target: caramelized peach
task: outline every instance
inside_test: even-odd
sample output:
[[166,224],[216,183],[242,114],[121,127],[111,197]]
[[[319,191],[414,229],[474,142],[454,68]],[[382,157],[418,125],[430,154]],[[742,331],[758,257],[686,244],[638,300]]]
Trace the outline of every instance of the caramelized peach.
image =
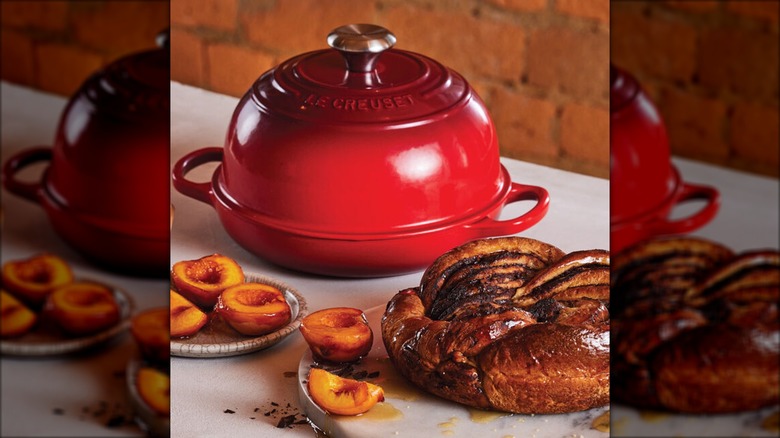
[[191,336],[197,333],[208,321],[208,315],[188,300],[174,290],[170,290],[170,336],[173,338],[181,338]]
[[20,336],[28,332],[34,326],[37,321],[37,315],[13,296],[4,290],[0,290],[0,337],[5,338]]
[[101,331],[118,323],[120,318],[120,309],[112,291],[109,287],[98,283],[83,281],[78,281],[60,287],[51,292],[47,298],[44,310],[47,315],[68,334],[76,336],[87,335]]
[[55,255],[47,253],[42,253],[23,260],[16,260],[5,263],[2,268],[2,279],[4,287],[11,293],[33,307],[38,308],[45,302],[47,296],[56,288],[72,282],[73,276],[70,266],[61,258]]
[[142,356],[149,361],[157,363],[168,363],[170,356],[170,315],[168,307],[160,307],[146,310],[134,316],[131,321],[131,332],[138,345]]
[[312,368],[308,376],[307,387],[310,396],[317,405],[328,413],[340,415],[356,415],[366,412],[379,402],[384,400],[384,393],[382,388],[368,382],[344,378],[338,376],[320,368]]
[[371,350],[373,343],[373,333],[367,321],[365,314],[359,309],[342,307],[319,310],[303,318],[300,331],[311,349],[314,358],[319,361],[340,362],[349,362],[357,360],[366,355]]
[[170,415],[170,376],[161,371],[151,367],[141,367],[138,371],[136,378],[136,387],[141,398],[153,411],[159,415],[167,417]]
[[283,326],[289,322],[291,317],[291,309],[282,292],[278,289],[270,285],[259,283],[246,283],[231,287],[222,292],[218,299],[215,309],[225,322],[237,331],[245,335],[260,336],[271,332]]
[[172,268],[171,279],[175,289],[186,298],[201,308],[211,310],[214,306],[220,293],[230,287],[244,283],[245,277],[242,269],[234,259],[218,254],[214,254],[195,260],[188,260],[175,263]]

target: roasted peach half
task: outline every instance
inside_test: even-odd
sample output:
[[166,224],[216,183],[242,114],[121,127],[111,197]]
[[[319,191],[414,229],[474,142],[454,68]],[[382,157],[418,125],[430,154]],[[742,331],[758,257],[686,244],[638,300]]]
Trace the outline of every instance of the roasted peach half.
[[12,295],[4,290],[0,290],[0,337],[4,338],[8,338],[20,336],[30,331],[37,321],[37,315]]
[[245,277],[242,269],[234,259],[218,254],[214,254],[195,260],[188,260],[175,263],[172,268],[171,279],[175,289],[187,299],[203,309],[211,310],[216,303],[219,295],[227,288],[244,283]]
[[357,415],[366,412],[379,402],[384,400],[384,393],[381,387],[368,382],[344,378],[338,376],[320,368],[311,368],[308,378],[307,387],[310,396],[317,405],[328,413],[340,415]]
[[365,314],[359,309],[344,307],[321,309],[303,318],[300,331],[311,349],[314,359],[318,361],[341,362],[349,362],[357,360],[366,355],[371,350],[373,343],[373,333],[367,321]]
[[78,281],[60,287],[51,292],[46,300],[44,311],[57,325],[70,335],[79,336],[91,334],[104,330],[118,323],[120,319],[120,309],[111,288],[102,284],[86,281]]
[[35,308],[40,308],[45,302],[46,298],[54,289],[72,282],[74,278],[70,266],[61,257],[48,253],[43,253],[31,257],[27,259],[10,261],[5,263],[2,268],[2,280],[4,287],[8,291]]
[[170,336],[173,338],[182,338],[191,336],[197,333],[208,321],[208,315],[188,300],[174,290],[170,290]]
[[156,363],[168,363],[170,356],[170,313],[168,307],[159,307],[148,309],[139,313],[132,318],[130,330],[138,346],[142,356],[149,361]]
[[218,299],[215,309],[222,319],[235,330],[245,335],[260,336],[274,331],[288,323],[291,318],[291,310],[281,290],[271,285],[260,283],[246,283],[231,287],[222,292]]
[[138,371],[136,378],[136,387],[141,398],[157,415],[168,417],[170,414],[170,375],[151,367],[141,367]]

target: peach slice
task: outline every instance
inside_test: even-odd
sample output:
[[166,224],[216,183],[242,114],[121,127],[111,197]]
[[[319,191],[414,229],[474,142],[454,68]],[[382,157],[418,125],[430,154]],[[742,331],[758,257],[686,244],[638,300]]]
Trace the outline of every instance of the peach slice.
[[156,363],[168,363],[170,356],[170,313],[168,307],[159,307],[148,309],[139,313],[132,318],[130,331],[138,345],[142,356],[149,361]]
[[138,371],[136,379],[136,387],[141,398],[156,414],[163,416],[170,417],[170,376],[161,371],[151,367],[141,367]]
[[173,338],[182,338],[191,336],[197,333],[208,321],[208,315],[188,300],[174,290],[170,290],[170,336]]
[[338,376],[320,368],[311,368],[308,378],[307,387],[310,396],[317,405],[328,413],[340,415],[357,415],[366,412],[379,402],[384,400],[384,391],[380,386],[367,382],[344,378]]
[[9,293],[4,290],[0,290],[0,337],[4,338],[8,338],[20,336],[30,331],[37,321],[37,315],[22,303]]
[[222,292],[218,299],[215,309],[227,324],[240,333],[246,335],[259,336],[272,332],[288,323],[291,318],[291,309],[282,292],[274,286],[261,283],[246,283],[231,287]]
[[369,353],[373,344],[373,333],[367,321],[365,314],[359,309],[344,307],[338,307],[320,310],[312,313],[304,318],[300,327],[300,331],[311,349],[314,359],[318,361],[341,362],[351,362],[359,359]]
[[195,260],[188,260],[175,263],[172,268],[171,279],[175,289],[186,298],[201,308],[211,310],[217,301],[218,296],[227,288],[244,283],[245,277],[242,268],[231,258],[218,254],[214,254]]
[[46,300],[44,311],[52,320],[68,334],[76,336],[81,336],[95,333],[108,328],[118,323],[120,319],[120,309],[111,288],[102,284],[86,281],[78,281],[60,287],[51,292]]
[[56,288],[73,282],[74,277],[70,267],[61,257],[48,253],[42,253],[26,259],[10,261],[5,263],[2,268],[2,282],[7,291],[13,294],[28,304],[39,309],[45,301],[47,296]]

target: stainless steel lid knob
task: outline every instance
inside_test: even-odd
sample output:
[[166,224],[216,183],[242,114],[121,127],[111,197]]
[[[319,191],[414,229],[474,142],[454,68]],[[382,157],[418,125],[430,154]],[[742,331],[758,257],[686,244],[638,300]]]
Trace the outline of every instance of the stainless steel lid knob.
[[368,73],[373,71],[380,54],[384,51],[393,47],[396,42],[395,34],[380,26],[371,24],[351,24],[336,28],[328,35],[327,40],[330,47],[340,51],[346,62],[347,68],[350,72]]

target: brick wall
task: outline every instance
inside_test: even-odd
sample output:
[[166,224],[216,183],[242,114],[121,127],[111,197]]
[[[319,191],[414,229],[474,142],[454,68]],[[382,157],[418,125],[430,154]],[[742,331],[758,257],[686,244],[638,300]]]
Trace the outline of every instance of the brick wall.
[[0,7],[2,30],[0,37],[2,56],[0,76],[4,80],[65,96],[72,95],[87,77],[102,66],[127,54],[155,47],[155,35],[169,26],[169,5],[167,1],[82,1],[78,2],[54,1],[1,0]]
[[614,64],[631,72],[640,82],[659,108],[667,126],[672,152],[678,155],[776,177],[780,166],[778,158],[780,148],[778,103],[780,75],[778,70],[780,1],[679,1],[611,2],[611,59]]
[[497,128],[502,155],[607,178],[609,170],[608,73],[609,51],[609,0],[252,0],[171,0],[172,78],[176,81],[240,97],[261,73],[291,57],[306,51],[326,48],[325,36],[334,28],[342,24],[366,22],[382,25],[394,32],[398,39],[396,47],[428,55],[463,74],[487,104]]

